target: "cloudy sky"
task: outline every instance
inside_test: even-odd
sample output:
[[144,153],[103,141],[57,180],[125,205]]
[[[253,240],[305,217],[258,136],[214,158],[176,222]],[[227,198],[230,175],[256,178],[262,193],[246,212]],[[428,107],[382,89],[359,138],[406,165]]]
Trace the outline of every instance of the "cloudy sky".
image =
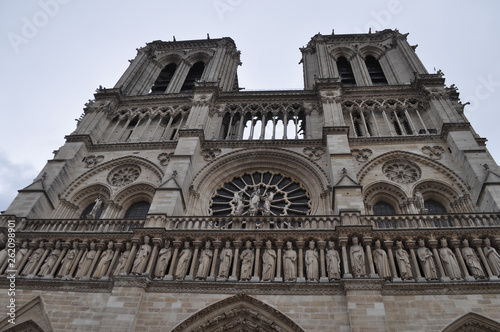
[[233,37],[241,54],[243,64],[239,69],[239,85],[248,89],[299,89],[303,87],[299,48],[305,45],[315,33],[330,34],[334,28],[336,34],[346,34],[397,28],[403,33],[407,33],[410,44],[418,44],[417,52],[429,72],[439,69],[445,72],[446,85],[457,84],[463,102],[470,101],[465,113],[480,136],[488,138],[488,147],[496,161],[500,160],[500,111],[494,101],[500,99],[500,68],[499,61],[500,1],[375,0],[357,1],[229,0],[167,1],[85,0],[2,0],[0,5],[0,89],[2,93],[0,142],[0,211],[5,210],[20,189],[32,182],[55,150],[64,144],[64,136],[72,132],[86,100],[91,99],[97,86],[112,87],[137,53],[135,49],[152,40],[170,41],[174,35],[177,40],[202,39],[209,33],[212,38]]

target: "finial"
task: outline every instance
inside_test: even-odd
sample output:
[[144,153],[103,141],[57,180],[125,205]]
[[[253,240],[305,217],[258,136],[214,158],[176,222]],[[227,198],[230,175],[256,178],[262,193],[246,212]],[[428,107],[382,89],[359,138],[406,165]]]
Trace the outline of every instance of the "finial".
[[207,40],[210,40],[210,37],[208,32],[207,35]]
[[342,171],[343,174],[346,175],[347,175],[347,169],[345,168],[343,168]]
[[370,26],[369,31],[368,33],[371,34],[371,28]]
[[176,42],[176,39],[174,35],[173,38],[173,42]]

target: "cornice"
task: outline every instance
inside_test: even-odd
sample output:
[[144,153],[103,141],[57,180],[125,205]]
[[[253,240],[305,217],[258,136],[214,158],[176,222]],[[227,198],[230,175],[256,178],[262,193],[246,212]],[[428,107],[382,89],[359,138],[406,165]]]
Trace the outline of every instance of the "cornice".
[[441,282],[410,283],[406,282],[391,283],[387,282],[382,289],[382,295],[454,295],[477,294],[500,294],[500,288],[497,282],[470,282],[462,281],[460,282],[449,282],[445,283]]
[[[16,278],[15,282],[16,286],[16,289],[29,290],[55,291],[74,292],[110,293],[113,288],[113,281],[92,280],[84,281],[72,280],[50,279],[37,278],[33,279]],[[10,286],[10,280],[5,277],[0,277],[0,288],[8,289]]]
[[66,142],[83,142],[88,150],[94,152],[121,151],[127,151],[150,150],[160,150],[175,149],[179,141],[136,142],[135,143],[125,142],[119,142],[113,143],[97,144],[93,143],[89,135],[69,135],[65,136]]
[[311,139],[300,139],[296,140],[292,139],[285,140],[220,140],[216,141],[212,140],[204,142],[204,147],[211,148],[230,148],[234,149],[241,148],[255,148],[266,147],[295,148],[293,147],[300,148],[312,146],[324,146],[323,140]]
[[404,136],[380,137],[358,137],[360,138],[349,137],[349,142],[350,146],[382,145],[396,144],[409,143],[413,144],[430,143],[428,142],[437,143],[443,143],[443,136],[438,134],[436,135],[426,135]]
[[[453,295],[476,294],[500,294],[500,289],[497,282],[482,281],[478,282],[468,282],[464,281],[454,282],[392,282],[381,279],[364,278],[346,279],[326,283],[270,282],[219,282],[197,281],[175,281],[153,280],[146,276],[115,276],[108,280],[89,280],[85,281],[75,280],[47,279],[39,278],[32,279],[16,278],[16,288],[24,290],[58,291],[67,292],[102,293],[111,293],[114,287],[142,288],[146,292],[157,293],[232,294],[267,295],[344,295],[351,291],[379,291],[382,296],[405,295]],[[10,288],[10,280],[5,277],[0,277],[0,288],[6,289]]]

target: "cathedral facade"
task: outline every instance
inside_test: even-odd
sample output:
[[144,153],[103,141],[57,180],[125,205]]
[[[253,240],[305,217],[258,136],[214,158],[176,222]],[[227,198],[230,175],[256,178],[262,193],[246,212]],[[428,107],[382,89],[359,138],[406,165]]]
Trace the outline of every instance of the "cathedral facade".
[[467,120],[455,85],[446,86],[442,71],[430,75],[405,37],[395,29],[373,33],[340,35],[316,35],[301,49],[304,78],[304,90],[246,91],[238,86],[239,51],[231,38],[165,42],[156,40],[139,49],[136,57],[113,88],[100,87],[86,105],[76,128],[35,180],[20,192],[0,220],[5,247],[0,253],[0,300],[8,315],[0,323],[1,331],[433,331],[500,331],[500,169]]

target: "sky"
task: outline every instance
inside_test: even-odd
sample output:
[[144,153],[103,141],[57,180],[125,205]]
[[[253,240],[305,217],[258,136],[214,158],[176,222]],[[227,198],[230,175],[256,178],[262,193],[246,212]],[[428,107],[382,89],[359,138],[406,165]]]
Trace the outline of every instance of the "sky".
[[171,41],[174,35],[176,40],[205,39],[208,32],[211,38],[232,37],[241,53],[242,66],[238,68],[239,86],[248,89],[269,90],[302,89],[303,83],[300,49],[317,33],[330,34],[334,28],[336,34],[365,33],[369,30],[397,29],[403,33],[409,33],[408,40],[411,45],[418,44],[416,52],[430,73],[442,70],[448,86],[456,84],[462,102],[470,102],[464,112],[479,136],[488,138],[487,148],[496,160],[500,162],[500,116],[495,101],[500,99],[500,68],[499,61],[500,1],[375,0],[344,1],[244,0],[152,1],[104,0],[2,0],[0,4],[0,89],[1,93],[0,168],[0,211],[5,210],[20,189],[30,184],[53,154],[65,142],[64,137],[74,130],[85,103],[90,99],[98,86],[113,87],[136,54],[136,49],[153,40]]

